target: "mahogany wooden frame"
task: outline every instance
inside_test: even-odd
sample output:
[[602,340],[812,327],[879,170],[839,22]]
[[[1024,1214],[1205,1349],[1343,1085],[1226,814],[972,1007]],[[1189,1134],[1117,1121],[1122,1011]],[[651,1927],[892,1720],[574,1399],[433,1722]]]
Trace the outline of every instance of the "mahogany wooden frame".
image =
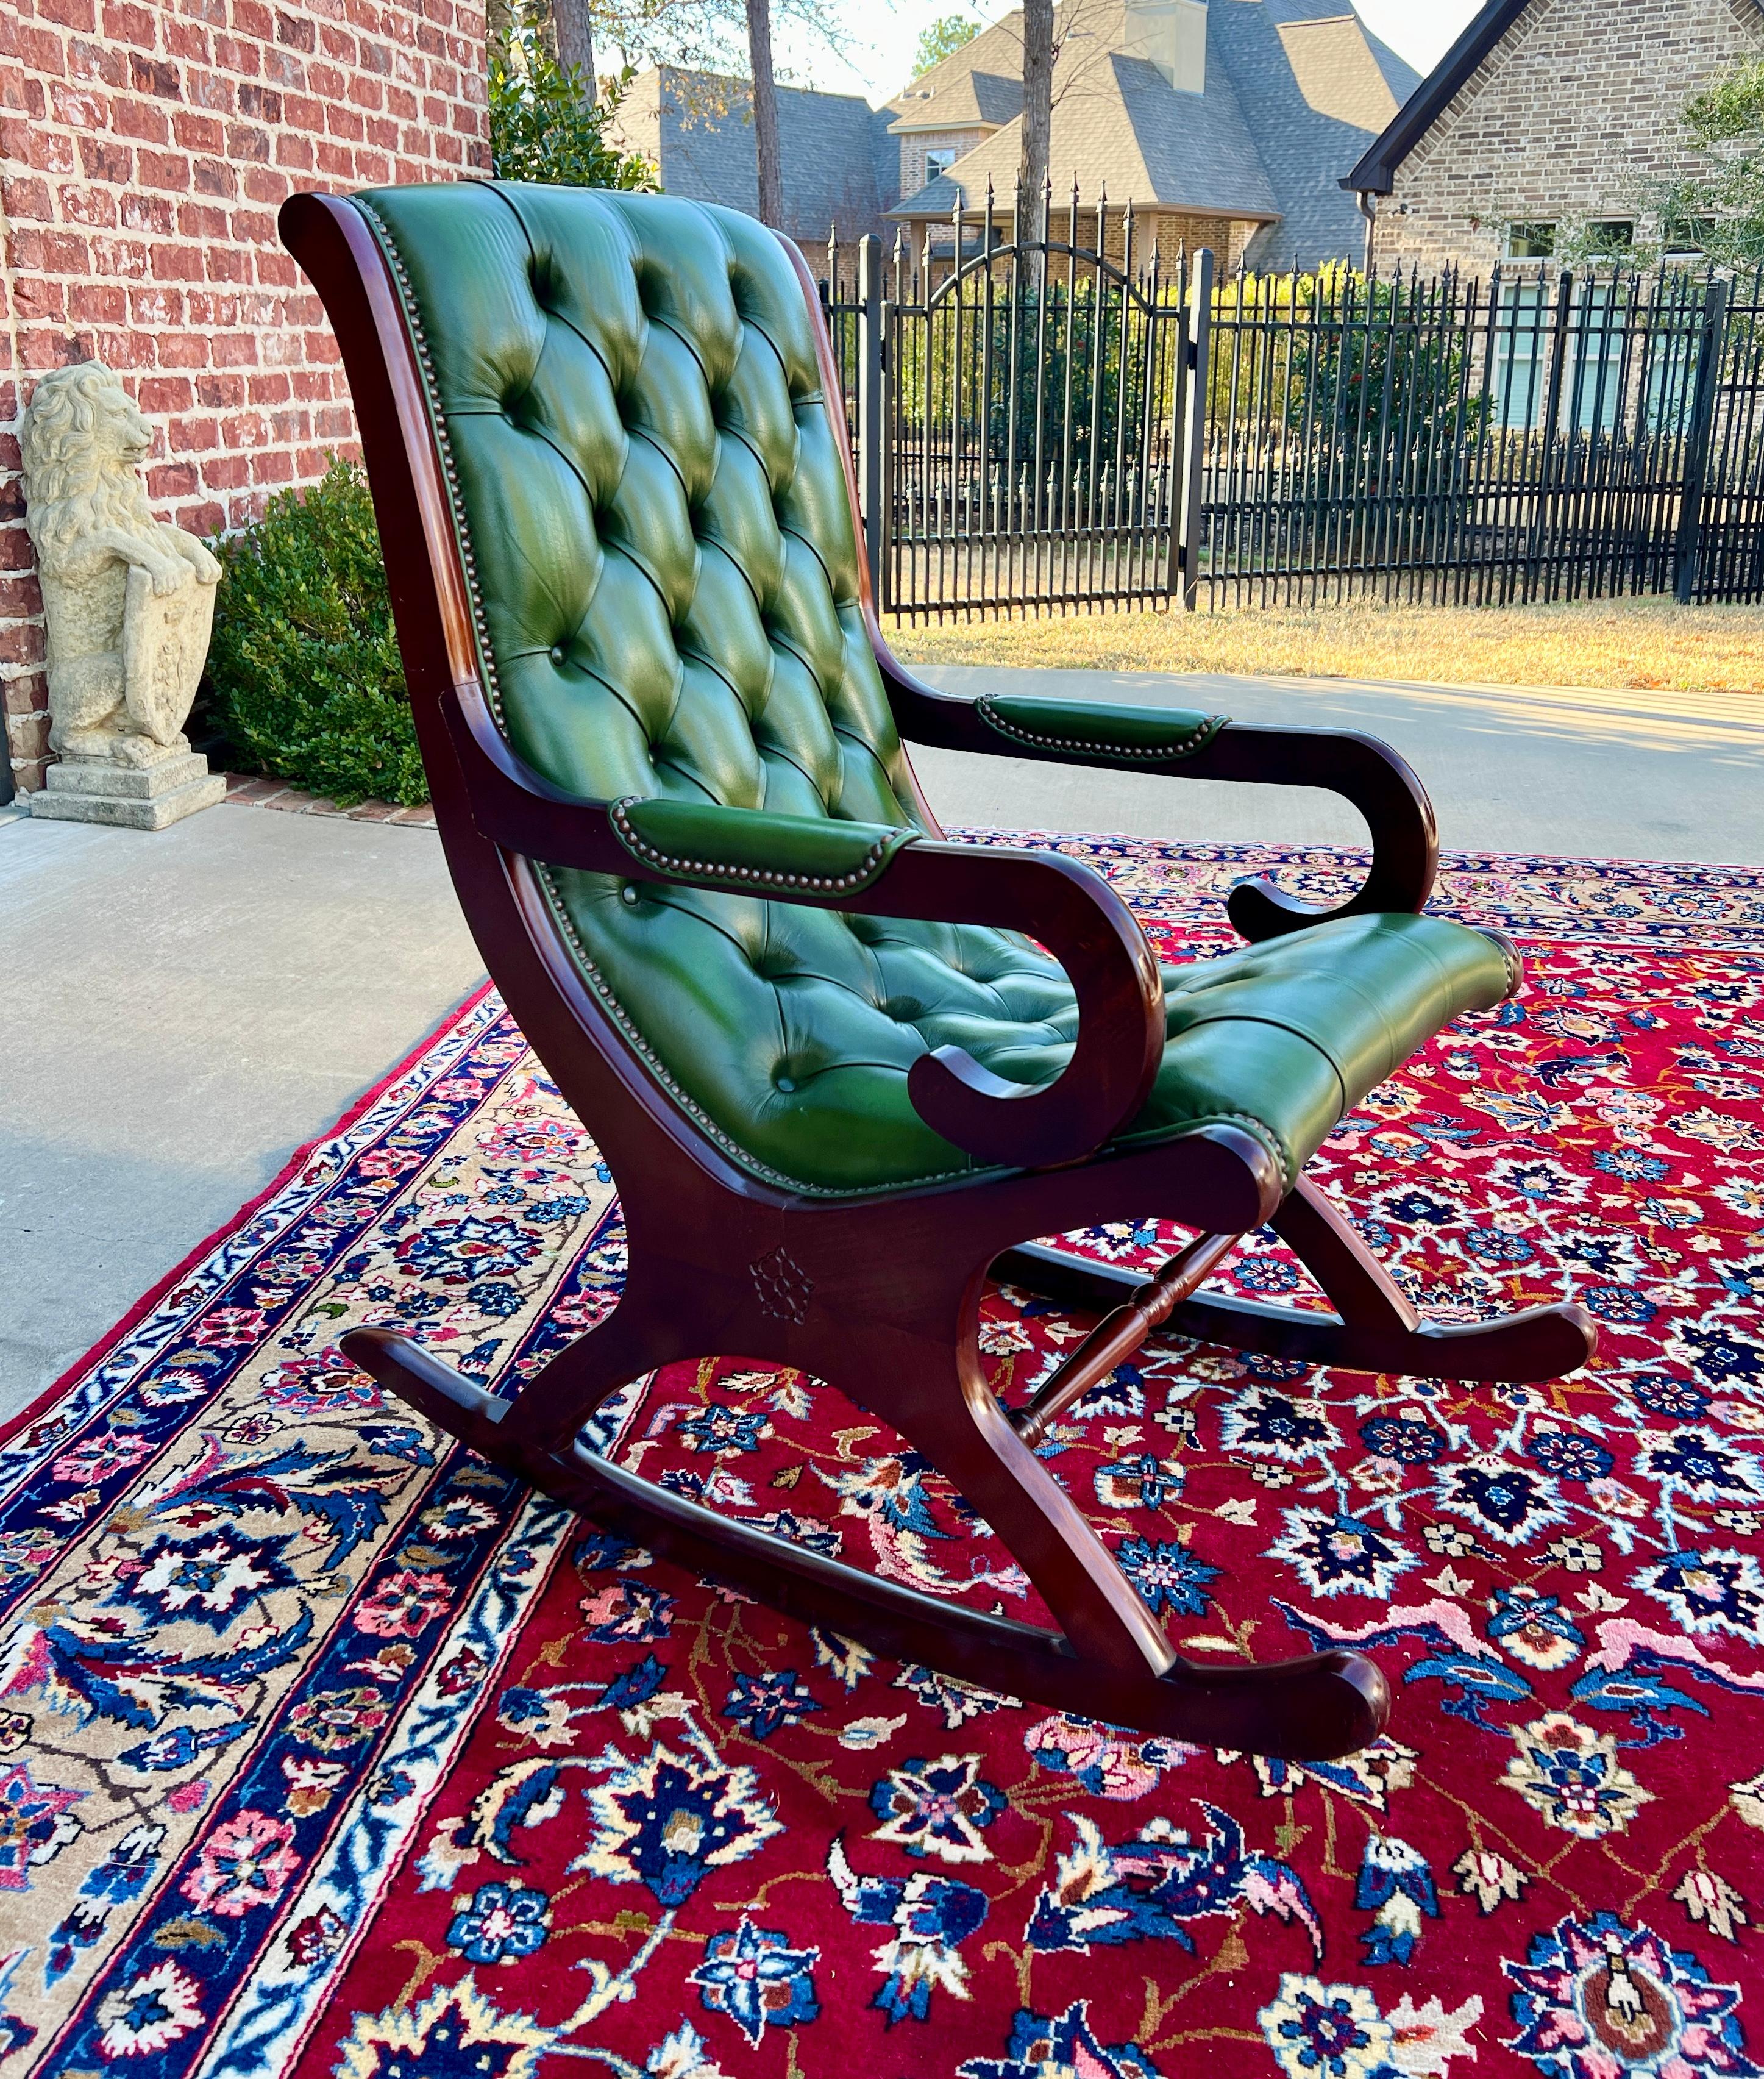
[[[1053,1085],[1024,1092],[949,1048],[916,1064],[909,1094],[930,1123],[1008,1173],[854,1198],[823,1198],[768,1185],[737,1166],[663,1088],[579,974],[539,893],[534,860],[657,881],[718,885],[713,874],[647,863],[619,838],[612,805],[570,797],[521,763],[492,722],[480,684],[466,584],[412,343],[386,263],[360,212],[344,199],[304,194],[283,206],[282,236],[321,295],[344,352],[373,491],[408,682],[442,843],[466,918],[509,1009],[612,1167],[627,1225],[629,1270],[616,1310],[504,1401],[387,1329],[355,1330],[343,1348],[409,1403],[498,1463],[688,1565],[887,1653],[1023,1699],[1198,1743],[1298,1758],[1331,1758],[1366,1746],[1385,1726],[1390,1692],[1370,1660],[1337,1651],[1271,1664],[1196,1663],[1179,1654],[1082,1512],[1018,1433],[1030,1411],[1006,1412],[989,1384],[976,1342],[988,1278],[1001,1277],[1080,1309],[1122,1312],[1104,1340],[1117,1348],[1134,1321],[1319,1365],[1515,1383],[1557,1377],[1591,1355],[1593,1324],[1578,1307],[1548,1307],[1465,1328],[1424,1326],[1336,1211],[1305,1181],[1290,1191],[1264,1145],[1242,1128],[1213,1124],[1152,1147],[1102,1147],[1143,1099],[1164,1044],[1161,981],[1143,931],[1099,876],[1062,856],[947,843],[921,796],[926,829],[861,891],[771,888],[781,898],[895,915],[1014,925],[1047,944],[1072,978],[1081,1014],[1074,1060]],[[834,1383],[924,1454],[1000,1535],[1062,1626],[1061,1632],[967,1609],[716,1515],[589,1450],[580,1432],[610,1394],[663,1364],[716,1353],[785,1365]],[[1231,919],[1252,939],[1358,910],[1419,910],[1432,884],[1437,847],[1428,798],[1405,763],[1369,738],[1231,726],[1166,770],[1173,776],[1327,787],[1348,797],[1371,826],[1373,865],[1352,898],[1324,914],[1254,881],[1232,891]],[[1269,1221],[1314,1273],[1336,1312],[1281,1309],[1094,1265],[1028,1239],[1149,1215],[1229,1240]],[[863,610],[903,738],[997,755],[1112,762],[1008,742],[964,702],[914,682],[888,650],[864,585]],[[830,411],[840,392],[812,280],[790,247],[817,337]]]

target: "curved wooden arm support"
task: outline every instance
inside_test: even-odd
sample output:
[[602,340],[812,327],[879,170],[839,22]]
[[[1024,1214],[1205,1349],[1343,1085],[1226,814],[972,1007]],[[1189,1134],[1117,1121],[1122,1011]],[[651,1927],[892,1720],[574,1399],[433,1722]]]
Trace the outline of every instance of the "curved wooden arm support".
[[1379,740],[1358,733],[1269,728],[1234,724],[1222,730],[1181,768],[1185,776],[1326,789],[1346,798],[1365,820],[1373,839],[1373,857],[1366,879],[1353,895],[1333,908],[1306,904],[1261,877],[1245,879],[1232,888],[1227,907],[1233,924],[1244,938],[1254,943],[1336,918],[1369,913],[1420,913],[1431,894],[1437,871],[1438,837],[1432,805],[1416,774],[1395,751]]
[[819,822],[795,833],[796,819],[694,805],[696,833],[721,835],[692,859],[638,841],[621,804],[591,801],[562,793],[523,763],[496,726],[477,681],[458,681],[441,701],[477,829],[507,852],[622,878],[755,893],[772,899],[895,918],[1001,927],[1028,933],[1065,968],[1078,998],[1079,1030],[1070,1062],[1051,1083],[1033,1088],[1001,1079],[958,1047],[945,1046],[918,1058],[909,1074],[908,1094],[920,1117],[944,1138],[984,1163],[1033,1169],[1081,1161],[1106,1141],[1143,1106],[1161,1060],[1165,1039],[1163,988],[1156,960],[1134,914],[1094,872],[1063,856],[955,844],[915,835],[901,839],[858,872],[821,874],[799,870],[797,857],[768,870],[753,864],[752,832],[765,824],[808,845],[826,841],[826,826]]
[[[1233,924],[1244,938],[1255,943],[1326,921],[1369,912],[1420,912],[1432,890],[1437,868],[1438,840],[1432,806],[1418,777],[1399,755],[1375,738],[1356,733],[1273,728],[1227,722],[1205,732],[1173,728],[1168,753],[1160,757],[1151,741],[1158,710],[1140,710],[1146,726],[1118,746],[1076,740],[1065,726],[1071,704],[1049,703],[1060,723],[1041,741],[1026,729],[1005,734],[982,713],[982,705],[929,688],[912,678],[892,656],[872,614],[870,630],[901,734],[909,740],[941,747],[1065,763],[1156,772],[1175,777],[1320,788],[1343,795],[1366,820],[1373,840],[1373,861],[1365,881],[1350,898],[1331,908],[1306,905],[1261,878],[1247,879],[1232,889],[1227,907]],[[1012,699],[1010,707],[1018,719],[1035,705],[1032,699]]]
[[[938,692],[915,680],[892,655],[878,621],[866,562],[859,557],[859,604],[901,737],[934,747],[1070,763],[1164,772],[1178,776],[1321,788],[1344,795],[1366,820],[1373,841],[1373,861],[1365,884],[1348,900],[1331,908],[1306,905],[1261,878],[1248,878],[1231,891],[1227,913],[1238,931],[1252,943],[1331,919],[1369,912],[1420,912],[1431,893],[1437,867],[1437,832],[1432,805],[1416,774],[1390,747],[1360,734],[1262,728],[1196,716],[1202,726],[1173,729],[1166,757],[1146,748],[1158,730],[1144,710],[1116,750],[1097,751],[1076,742],[1038,745],[987,722],[973,701]],[[842,380],[826,325],[817,324],[817,348],[826,397],[838,399]],[[834,411],[855,524],[859,524],[856,477],[842,416]],[[818,292],[800,253],[788,247],[809,307],[819,315]],[[1004,702],[1018,722],[1035,701],[1012,696]]]

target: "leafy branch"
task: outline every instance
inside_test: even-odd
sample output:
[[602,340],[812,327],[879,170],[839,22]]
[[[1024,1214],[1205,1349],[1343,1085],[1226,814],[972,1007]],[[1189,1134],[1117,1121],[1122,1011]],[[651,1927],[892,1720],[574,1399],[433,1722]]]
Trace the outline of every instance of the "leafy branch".
[[492,170],[497,178],[613,190],[654,191],[658,186],[654,168],[646,159],[624,151],[608,134],[635,73],[628,64],[616,80],[607,82],[598,101],[586,92],[577,67],[561,65],[534,27],[514,15],[490,52],[488,93]]

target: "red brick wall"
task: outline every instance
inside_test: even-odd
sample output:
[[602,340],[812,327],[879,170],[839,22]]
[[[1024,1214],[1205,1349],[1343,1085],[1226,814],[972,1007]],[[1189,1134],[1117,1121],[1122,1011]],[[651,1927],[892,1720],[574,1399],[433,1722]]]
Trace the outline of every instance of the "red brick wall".
[[97,357],[117,370],[158,430],[148,479],[155,512],[203,535],[249,522],[277,487],[313,479],[354,437],[346,386],[320,307],[275,237],[276,207],[291,191],[455,177],[487,162],[483,0],[0,0],[0,672],[14,772],[21,789],[40,785],[48,749],[41,608],[23,517],[15,426],[38,374],[65,362]]

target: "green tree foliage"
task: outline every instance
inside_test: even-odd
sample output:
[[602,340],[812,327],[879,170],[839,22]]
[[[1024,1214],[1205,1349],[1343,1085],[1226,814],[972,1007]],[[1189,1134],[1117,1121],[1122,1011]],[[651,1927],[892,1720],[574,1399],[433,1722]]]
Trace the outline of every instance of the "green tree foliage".
[[365,476],[354,465],[339,460],[316,486],[277,494],[259,525],[211,545],[224,566],[208,666],[208,709],[230,740],[261,768],[348,805],[371,797],[413,805],[427,799],[427,789],[394,631],[378,531]]
[[633,190],[653,190],[658,186],[654,169],[646,159],[623,153],[606,133],[634,73],[629,65],[596,102],[584,97],[575,69],[564,69],[550,53],[537,31],[515,16],[490,53],[488,93],[492,170],[498,178],[543,183]]
[[1742,62],[1720,76],[1684,106],[1682,123],[1692,144],[1711,156],[1708,170],[1667,186],[1657,199],[1666,248],[1693,246],[1720,264],[1745,266],[1764,260],[1764,58]]
[[1437,285],[1373,278],[1338,263],[1328,263],[1313,274],[1227,276],[1216,286],[1213,312],[1215,325],[1231,328],[1214,340],[1209,415],[1218,424],[1277,413],[1291,431],[1327,432],[1331,446],[1346,444],[1380,452],[1391,441],[1421,453],[1456,437],[1463,414],[1480,408],[1468,395],[1462,336]]
[[1450,483],[1466,447],[1485,428],[1489,404],[1477,391],[1454,300],[1434,283],[1370,278],[1357,270],[1332,263],[1310,275],[1227,277],[1214,289],[1208,411],[1209,438],[1215,454],[1252,428],[1280,457],[1260,527],[1265,554],[1324,537],[1338,548],[1360,542],[1379,519],[1373,501],[1402,487]]
[[978,20],[960,15],[950,15],[938,19],[921,31],[912,64],[914,77],[927,72],[972,41],[980,26]]

